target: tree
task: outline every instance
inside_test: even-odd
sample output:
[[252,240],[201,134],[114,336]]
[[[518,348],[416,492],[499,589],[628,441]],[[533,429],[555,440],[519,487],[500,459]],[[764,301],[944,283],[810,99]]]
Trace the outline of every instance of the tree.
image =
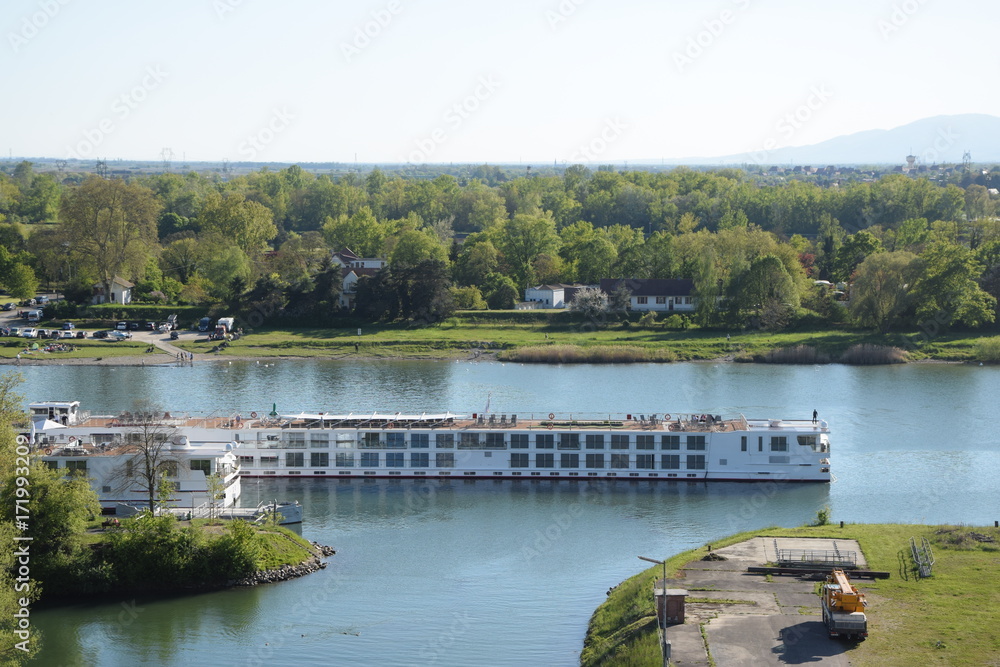
[[900,251],[888,253],[877,253],[870,256],[858,266],[854,282],[851,288],[850,313],[863,325],[872,327],[881,333],[887,332],[909,306],[911,285],[918,270],[916,256],[909,252]]
[[939,241],[931,244],[920,257],[920,272],[913,285],[913,295],[918,323],[933,323],[942,327],[947,327],[958,324],[970,327],[977,327],[994,321],[997,300],[982,289],[977,282],[981,272],[981,267],[970,250],[960,245]]
[[882,244],[871,232],[862,230],[848,237],[844,243],[837,251],[831,273],[835,281],[849,281],[856,267],[867,257],[872,254],[885,251]]
[[483,287],[485,294],[486,301],[490,309],[495,310],[510,310],[514,308],[519,299],[519,292],[513,281],[508,277],[502,274],[494,273],[488,277]]
[[38,292],[39,282],[35,275],[34,271],[30,267],[20,263],[12,263],[4,272],[2,282],[11,296],[17,299],[27,299],[32,297]]
[[471,236],[463,245],[462,250],[455,263],[453,272],[456,282],[461,285],[482,286],[488,275],[496,271],[499,265],[499,252],[492,242],[481,238],[475,239]]
[[198,222],[202,232],[215,232],[235,242],[243,252],[252,255],[262,252],[267,249],[269,243],[277,234],[272,212],[260,202],[246,200],[243,194],[233,192],[222,194],[215,192],[210,194],[198,216]]
[[495,226],[491,231],[494,243],[501,253],[508,268],[507,272],[521,290],[530,285],[533,279],[532,262],[540,253],[552,254],[558,250],[560,241],[555,229],[555,223],[549,216],[518,214],[512,220],[506,221],[503,225]]
[[345,213],[337,218],[327,218],[322,228],[322,232],[328,244],[336,250],[347,248],[363,257],[378,257],[382,255],[386,233],[384,226],[380,224],[370,208],[366,206],[362,208],[349,218]]
[[91,268],[102,284],[106,295],[111,295],[111,284],[115,276],[130,277],[142,269],[157,238],[156,220],[160,205],[151,191],[144,187],[127,183],[121,179],[106,180],[95,176],[90,178],[64,196],[61,209],[61,218],[69,236],[70,252]]
[[600,288],[586,287],[578,290],[569,305],[569,309],[575,312],[579,312],[589,319],[594,319],[608,310],[608,296]]
[[769,316],[768,322],[760,322],[766,328],[781,328],[773,326],[786,319],[779,316],[781,312],[793,309],[799,305],[799,298],[793,281],[780,259],[771,254],[755,259],[741,278],[733,281],[737,290],[733,300],[741,310],[751,312],[761,319],[766,312]]
[[487,304],[478,287],[473,286],[463,287],[453,287],[451,289],[451,293],[457,309],[462,310],[486,310]]
[[139,488],[145,495],[149,511],[153,513],[162,498],[163,492],[170,489],[170,477],[176,476],[180,460],[173,454],[168,427],[160,417],[164,412],[149,404],[138,403],[134,406],[130,419],[131,426],[127,432],[123,449],[127,457],[123,463],[113,470],[108,480],[120,493],[131,488]]
[[447,263],[447,251],[434,233],[429,230],[409,230],[403,232],[399,237],[388,260],[393,266],[413,266],[423,261],[429,260]]

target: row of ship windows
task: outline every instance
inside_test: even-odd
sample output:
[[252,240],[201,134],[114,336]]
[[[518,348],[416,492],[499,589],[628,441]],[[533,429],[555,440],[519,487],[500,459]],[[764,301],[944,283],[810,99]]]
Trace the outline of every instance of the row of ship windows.
[[[706,466],[706,455],[662,455],[644,454],[637,455],[621,454],[587,454],[582,457],[576,454],[539,454],[531,455],[525,454],[510,454],[509,468],[556,468],[578,468],[605,469],[654,469],[677,470],[683,467],[689,470],[704,470]],[[437,453],[433,458],[427,453],[410,453],[408,457],[402,453],[386,453],[366,452],[359,455],[340,453],[333,459],[335,467],[383,467],[418,468],[431,467],[432,461],[437,468],[452,468],[456,466],[454,453]],[[284,466],[288,468],[305,467],[305,454],[289,452],[285,454]],[[324,468],[330,466],[330,454],[313,452],[309,458],[309,466]],[[276,456],[260,456],[259,468],[277,468],[280,459]],[[255,456],[239,456],[241,466],[255,467]],[[719,462],[724,466],[727,460],[723,459]]]
[[[635,435],[634,440],[630,434],[614,434],[607,437],[603,434],[560,433],[533,433],[534,449],[581,449],[581,445],[586,449],[630,449],[633,444],[637,450],[653,450],[657,448],[656,435]],[[438,449],[469,448],[499,448],[528,449],[532,441],[530,434],[512,434],[501,432],[464,432],[459,434],[449,433],[434,433],[434,445]],[[402,432],[364,432],[359,440],[337,441],[336,448],[368,448],[410,449],[430,448],[431,434],[412,433],[408,435]],[[305,433],[289,433],[279,442],[272,446],[291,449],[306,449]],[[706,435],[689,435],[683,440],[687,450],[703,452],[706,448]],[[659,448],[665,450],[681,450],[682,435],[661,435]],[[325,436],[318,438],[314,435],[310,440],[310,448],[319,449],[331,447]],[[267,447],[262,442],[258,447]]]
[[[657,450],[657,435],[637,435],[623,434],[613,434],[607,437],[603,434],[587,434],[569,433],[535,433],[533,437],[534,449],[582,449],[603,450],[608,445],[611,450],[628,450],[634,445],[636,450]],[[434,433],[434,444],[437,449],[467,449],[528,449],[532,443],[530,434],[510,434],[502,432],[464,432],[459,434],[449,433]],[[411,434],[387,432],[366,432],[361,434],[361,441],[337,441],[338,448],[386,449],[413,449],[430,448],[430,434]],[[659,450],[680,450],[683,436],[686,451],[705,451],[707,442],[705,435],[660,435],[659,440]],[[289,433],[280,443],[275,443],[276,447],[292,449],[305,449],[305,433]],[[788,452],[788,440],[786,436],[773,436],[769,438],[768,452]],[[311,438],[310,447],[316,449],[329,448],[330,443],[323,435],[322,439]],[[758,436],[756,450],[762,452],[765,448],[764,436]],[[800,444],[815,445],[815,436],[807,436],[806,441],[800,436]],[[748,436],[741,436],[741,451],[748,452]]]

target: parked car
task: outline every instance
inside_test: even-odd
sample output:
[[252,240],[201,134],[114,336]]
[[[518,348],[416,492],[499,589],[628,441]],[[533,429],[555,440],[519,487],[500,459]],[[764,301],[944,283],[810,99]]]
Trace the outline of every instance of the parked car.
[[20,337],[29,338],[37,338],[37,333],[36,329],[32,328],[22,328],[19,333]]
[[86,338],[86,332],[82,331],[77,331],[75,334],[75,338],[80,339]]
[[76,327],[75,326],[72,322],[64,322],[63,326],[62,324],[62,329],[67,331],[72,330]]
[[151,331],[155,331],[156,329],[156,324],[155,322],[147,321],[145,324],[145,330]]
[[163,322],[157,327],[160,332],[168,332],[173,329],[173,325],[169,322]]
[[37,304],[46,304],[50,302],[50,301],[49,297],[45,295],[41,295],[41,296],[36,297],[36,300]]
[[124,331],[128,329],[128,324],[125,322],[120,322],[116,325],[115,329],[120,331]]
[[140,323],[136,322],[133,322],[129,323],[128,328],[131,331],[136,331],[140,329]]
[[177,340],[179,337],[179,333],[176,331],[171,331],[170,334],[170,339],[173,340]]
[[16,337],[20,336],[21,327],[9,327],[7,335],[11,336]]
[[15,308],[17,304],[13,302],[10,302],[3,304],[2,309],[4,311],[11,311]]
[[72,337],[72,332],[62,332],[58,330],[52,330],[48,332],[48,338],[53,339],[59,339],[64,337],[62,334],[67,333],[71,335],[68,337]]
[[132,338],[132,334],[128,332],[116,331],[112,331],[108,333],[108,338],[113,341],[127,340]]
[[76,338],[76,334],[73,331],[63,330],[59,336],[60,338],[67,339],[72,339]]
[[110,332],[106,330],[100,330],[93,332],[92,337],[96,339],[100,339],[107,338]]

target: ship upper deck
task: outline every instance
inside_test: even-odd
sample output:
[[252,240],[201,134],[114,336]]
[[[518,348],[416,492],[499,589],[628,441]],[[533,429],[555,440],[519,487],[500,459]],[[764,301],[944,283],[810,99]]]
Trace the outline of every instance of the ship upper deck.
[[493,413],[465,415],[450,413],[370,413],[358,414],[306,413],[260,416],[252,411],[245,416],[241,413],[203,416],[160,414],[154,416],[128,413],[112,416],[89,416],[74,427],[91,431],[129,431],[156,430],[169,433],[188,429],[229,430],[234,431],[247,429],[284,431],[289,429],[324,430],[348,429],[367,430],[411,430],[415,429],[482,430],[524,430],[676,432],[698,433],[760,430],[784,432],[797,431],[829,432],[826,421],[747,419],[741,415],[731,419],[706,413],[664,414],[539,414]]

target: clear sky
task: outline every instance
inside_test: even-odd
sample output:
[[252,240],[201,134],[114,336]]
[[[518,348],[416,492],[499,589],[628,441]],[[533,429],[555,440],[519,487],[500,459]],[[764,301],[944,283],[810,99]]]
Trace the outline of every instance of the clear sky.
[[340,162],[602,162],[721,155],[816,142],[864,129],[889,128],[938,114],[1000,113],[1000,86],[995,85],[997,6],[985,0],[840,0],[834,3],[805,0],[501,0],[425,0],[327,1],[207,0],[152,3],[118,0],[5,0],[0,11],[0,66],[3,72],[2,153],[23,156],[157,160],[166,146],[181,160]]

